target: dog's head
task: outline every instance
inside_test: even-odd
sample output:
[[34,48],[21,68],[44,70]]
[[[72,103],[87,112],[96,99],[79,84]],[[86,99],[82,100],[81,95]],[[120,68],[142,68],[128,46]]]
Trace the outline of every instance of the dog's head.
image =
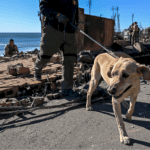
[[144,80],[150,80],[150,71],[146,66],[142,65],[139,64],[134,61],[131,60],[127,58],[123,58],[121,57],[115,64],[111,66],[107,74],[110,79],[110,84],[108,89],[109,93],[113,95],[113,97],[117,99],[118,98],[122,97],[123,95],[126,96],[128,96],[127,95],[131,89],[132,88],[137,88],[135,87],[139,86],[139,78],[142,77],[143,77]]

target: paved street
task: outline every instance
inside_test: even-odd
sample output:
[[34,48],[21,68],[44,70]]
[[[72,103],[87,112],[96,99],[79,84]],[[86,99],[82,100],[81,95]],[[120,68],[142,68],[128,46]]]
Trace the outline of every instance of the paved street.
[[[94,111],[86,111],[85,106],[77,107],[71,109],[67,108],[54,109],[46,110],[38,110],[31,113],[22,118],[14,117],[7,120],[8,124],[3,126],[5,130],[1,130],[0,139],[1,150],[12,149],[70,149],[121,149],[149,149],[150,147],[150,85],[141,82],[141,90],[138,97],[132,122],[128,122],[125,118],[125,114],[127,110],[122,106],[122,112],[126,129],[129,136],[132,140],[132,144],[130,146],[124,145],[119,142],[119,134],[111,103],[111,100],[101,101],[93,104]],[[54,105],[62,103],[68,101],[64,99],[60,99],[58,100],[52,100],[48,105]],[[106,86],[104,82],[102,82],[102,86]],[[0,122],[1,124],[4,120],[3,118]]]

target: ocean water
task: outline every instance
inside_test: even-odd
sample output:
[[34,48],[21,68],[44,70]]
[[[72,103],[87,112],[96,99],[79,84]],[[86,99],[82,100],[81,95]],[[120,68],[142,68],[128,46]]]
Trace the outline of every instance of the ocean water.
[[19,52],[24,51],[22,52],[30,51],[34,50],[36,47],[39,51],[40,47],[41,33],[0,33],[0,56],[3,56],[4,54],[5,49],[4,48],[6,44],[9,44],[9,40],[12,39],[14,40],[14,44],[17,45]]

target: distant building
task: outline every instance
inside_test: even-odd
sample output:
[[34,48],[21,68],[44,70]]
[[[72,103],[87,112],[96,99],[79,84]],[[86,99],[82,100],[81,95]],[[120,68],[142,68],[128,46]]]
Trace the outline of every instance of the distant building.
[[146,35],[148,34],[148,30],[150,30],[150,27],[147,28],[142,30],[142,32],[145,36]]
[[142,30],[141,33],[141,37],[144,38],[150,38],[150,27],[147,28]]
[[124,32],[124,40],[130,40],[130,34],[129,30],[125,29]]

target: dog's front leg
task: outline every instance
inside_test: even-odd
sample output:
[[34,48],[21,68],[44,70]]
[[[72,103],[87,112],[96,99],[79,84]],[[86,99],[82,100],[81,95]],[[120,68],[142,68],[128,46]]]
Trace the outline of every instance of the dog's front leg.
[[130,98],[130,106],[127,112],[126,116],[127,120],[131,121],[132,119],[132,115],[134,111],[135,103],[136,103],[137,95],[131,95]]
[[91,105],[91,97],[96,88],[98,84],[98,80],[92,79],[91,80],[89,85],[89,89],[87,93],[87,97],[86,106],[86,110],[91,111],[89,110],[93,110],[93,109]]
[[130,144],[131,140],[130,142],[130,139],[127,134],[125,128],[121,114],[121,107],[120,102],[119,102],[114,98],[112,98],[112,101],[113,109],[116,119],[117,122],[120,135],[120,142],[124,143],[125,144]]
[[[97,61],[95,61],[91,71],[91,79],[89,85],[89,89],[87,93],[86,109],[86,110],[90,111],[88,110],[93,110],[92,106],[91,105],[91,97],[96,88],[97,88],[98,84],[99,83],[100,85],[100,83],[102,80],[100,80],[101,79],[103,79],[101,77],[99,63],[98,65]],[[100,82],[99,82],[99,80],[101,81]]]

